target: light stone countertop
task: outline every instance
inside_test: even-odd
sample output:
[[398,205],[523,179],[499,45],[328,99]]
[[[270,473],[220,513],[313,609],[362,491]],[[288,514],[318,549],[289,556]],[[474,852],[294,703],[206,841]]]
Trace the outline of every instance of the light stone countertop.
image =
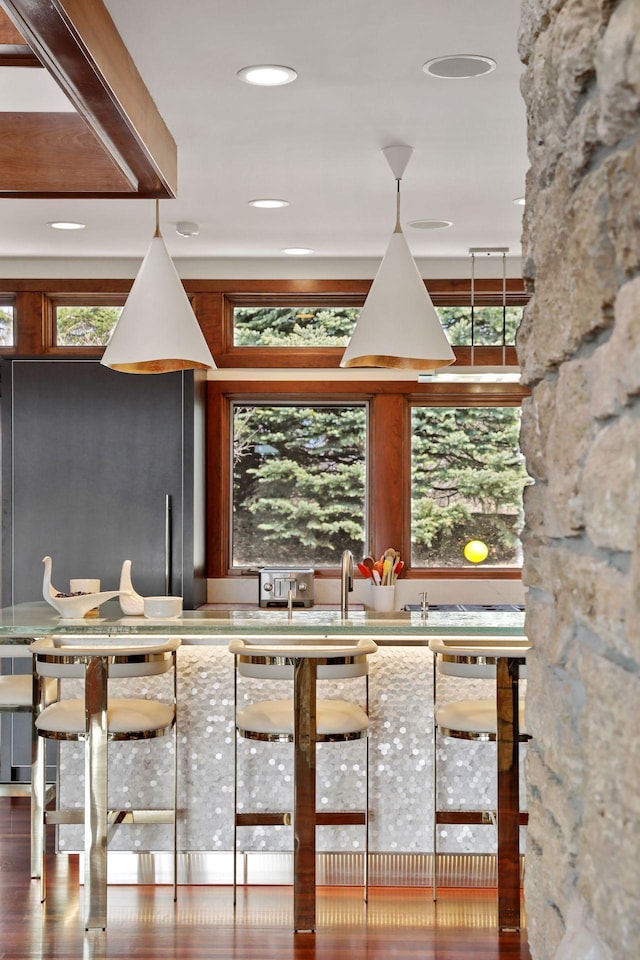
[[101,605],[98,617],[64,621],[46,602],[27,603],[0,609],[0,644],[25,641],[37,636],[67,634],[114,636],[128,635],[181,637],[183,644],[225,645],[233,637],[275,637],[293,640],[309,638],[337,639],[371,637],[380,645],[428,646],[429,640],[437,636],[497,637],[524,637],[524,613],[519,611],[430,611],[425,619],[421,612],[396,611],[388,613],[359,610],[350,611],[344,619],[338,610],[295,608],[290,620],[287,609],[244,608],[238,609],[201,609],[183,612],[182,618],[171,620],[151,620],[144,617],[124,617],[116,600]]

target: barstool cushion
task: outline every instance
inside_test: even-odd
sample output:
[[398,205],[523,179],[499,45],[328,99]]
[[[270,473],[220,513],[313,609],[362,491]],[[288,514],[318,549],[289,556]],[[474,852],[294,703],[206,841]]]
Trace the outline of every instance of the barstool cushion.
[[[294,709],[293,700],[261,701],[239,709],[237,713],[237,725],[238,729],[256,733],[290,735],[294,735]],[[317,733],[322,736],[336,736],[365,731],[369,724],[369,719],[364,709],[357,705],[343,700],[317,699],[316,720]]]
[[[6,675],[0,676],[0,708],[13,706],[28,707],[32,706],[32,675]],[[52,703],[56,697],[56,680],[47,680],[45,689],[46,703]]]
[[[155,731],[171,725],[174,715],[174,710],[172,706],[154,700],[127,698],[115,698],[108,701],[108,729],[110,733],[120,734]],[[50,705],[36,718],[36,727],[40,730],[56,733],[79,734],[85,733],[85,700],[63,700]]]
[[[444,730],[450,730],[471,733],[477,733],[496,734],[497,723],[496,700],[486,699],[488,700],[473,700],[451,701],[436,708],[436,723]],[[524,711],[524,704],[522,701],[519,705],[519,733],[526,735]]]

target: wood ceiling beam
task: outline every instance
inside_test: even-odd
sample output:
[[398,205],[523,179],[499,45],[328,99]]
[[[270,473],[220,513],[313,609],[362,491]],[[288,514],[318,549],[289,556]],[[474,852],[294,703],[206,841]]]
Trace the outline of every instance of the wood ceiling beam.
[[[21,34],[44,67],[51,73],[121,174],[121,196],[175,197],[177,192],[177,147],[101,0],[0,0],[16,29]],[[94,188],[81,193],[85,196],[117,195],[103,165]],[[66,195],[79,196],[78,189],[60,190],[60,175],[50,188],[26,192],[30,196],[45,197]],[[84,159],[75,151],[72,166],[66,171],[69,184],[76,184],[76,168]],[[59,124],[57,118],[40,136],[42,142],[56,135]],[[20,196],[21,191],[4,182],[0,196]],[[24,143],[23,164],[30,161],[30,144]]]
[[10,113],[0,114],[3,142],[2,158],[0,164],[0,197],[81,197],[110,195],[131,197],[136,195],[127,180],[81,117],[74,113],[51,114],[31,113]]
[[18,66],[41,67],[40,63],[4,11],[0,10],[0,66]]

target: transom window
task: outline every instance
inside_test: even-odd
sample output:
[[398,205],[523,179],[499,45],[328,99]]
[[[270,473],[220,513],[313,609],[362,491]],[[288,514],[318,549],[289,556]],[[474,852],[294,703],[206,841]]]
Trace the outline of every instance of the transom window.
[[338,565],[342,551],[347,548],[361,557],[365,546],[367,415],[367,405],[363,403],[318,403],[314,404],[234,403],[232,407],[232,567],[252,567],[279,564],[321,567]]
[[[262,306],[233,306],[233,346],[264,347],[317,347],[346,346],[353,331],[361,309],[354,306],[306,306],[266,305]],[[513,345],[522,314],[522,306],[479,306],[472,309],[470,305],[458,306],[437,306],[436,311],[451,344],[457,346]]]
[[122,311],[122,306],[108,305],[94,305],[78,304],[76,305],[56,305],[54,309],[55,315],[55,345],[69,347],[106,345]]
[[0,346],[14,346],[14,308],[12,304],[0,304]]
[[437,307],[436,311],[452,346],[465,346],[514,345],[515,335],[522,318],[523,306],[489,306],[475,307],[473,311],[470,305]]
[[233,307],[234,346],[281,347],[346,346],[353,330],[360,311],[359,307],[305,306],[269,306],[265,307]]

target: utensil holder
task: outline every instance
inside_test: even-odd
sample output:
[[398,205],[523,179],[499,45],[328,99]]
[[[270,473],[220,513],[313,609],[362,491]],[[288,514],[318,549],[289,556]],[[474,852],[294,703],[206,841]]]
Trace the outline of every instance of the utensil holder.
[[369,604],[373,610],[381,611],[391,611],[395,609],[395,585],[379,585],[371,584],[370,589]]

